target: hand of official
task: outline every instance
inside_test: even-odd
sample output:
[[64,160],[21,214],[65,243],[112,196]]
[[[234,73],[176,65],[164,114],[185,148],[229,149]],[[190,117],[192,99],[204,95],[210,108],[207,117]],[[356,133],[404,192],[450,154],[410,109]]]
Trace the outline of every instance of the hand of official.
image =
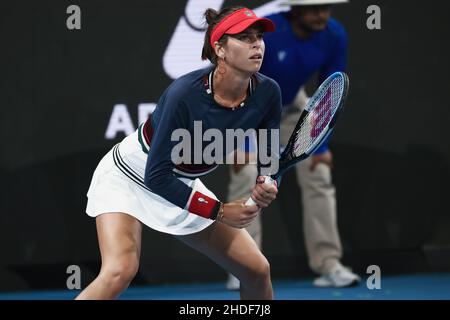
[[312,159],[310,167],[310,171],[314,171],[315,167],[320,163],[322,163],[326,165],[332,169],[333,167],[333,156],[330,150],[327,151],[319,154],[315,154],[311,156]]

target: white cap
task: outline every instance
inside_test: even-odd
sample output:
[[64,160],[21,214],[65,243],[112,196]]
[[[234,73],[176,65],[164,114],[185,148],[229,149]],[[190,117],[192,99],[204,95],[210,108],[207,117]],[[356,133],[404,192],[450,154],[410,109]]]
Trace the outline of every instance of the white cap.
[[283,2],[279,5],[286,6],[297,6],[316,5],[323,5],[341,3],[346,3],[349,1],[347,0],[287,0]]

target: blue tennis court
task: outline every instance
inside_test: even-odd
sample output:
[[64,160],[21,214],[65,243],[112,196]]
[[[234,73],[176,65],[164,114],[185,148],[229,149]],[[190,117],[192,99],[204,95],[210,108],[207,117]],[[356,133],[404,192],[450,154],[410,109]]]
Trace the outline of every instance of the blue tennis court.
[[[366,278],[356,287],[338,289],[322,288],[313,287],[310,279],[294,280],[281,280],[273,282],[276,300],[450,300],[450,273],[430,273],[422,274],[383,276],[381,280],[381,289],[375,289],[369,290],[366,285]],[[119,298],[125,300],[239,300],[239,292],[226,290],[224,282],[213,282],[215,283],[167,285],[136,287],[131,287]],[[64,300],[73,299],[79,292],[66,290],[67,291],[42,291],[0,294],[0,300]]]

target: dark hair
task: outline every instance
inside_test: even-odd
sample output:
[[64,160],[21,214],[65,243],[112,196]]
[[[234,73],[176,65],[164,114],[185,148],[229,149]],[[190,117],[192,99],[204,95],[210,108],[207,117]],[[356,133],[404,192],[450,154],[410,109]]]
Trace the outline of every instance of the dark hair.
[[[222,20],[227,16],[236,11],[240,9],[244,8],[244,6],[230,6],[223,9],[219,11],[209,8],[205,11],[204,15],[206,22],[208,26],[205,35],[204,39],[204,43],[201,56],[203,60],[209,59],[213,64],[217,64],[217,56],[213,47],[211,46],[210,41],[211,33],[215,26]],[[222,37],[219,41],[222,45],[226,41],[226,37]]]

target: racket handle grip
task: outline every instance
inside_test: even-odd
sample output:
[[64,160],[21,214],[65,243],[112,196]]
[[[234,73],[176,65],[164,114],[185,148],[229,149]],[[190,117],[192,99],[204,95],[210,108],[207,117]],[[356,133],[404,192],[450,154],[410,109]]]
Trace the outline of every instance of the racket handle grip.
[[[264,183],[266,184],[273,185],[277,182],[275,180],[268,176],[264,176],[265,180]],[[245,205],[249,206],[254,205],[256,205],[256,203],[250,196],[249,198],[246,202]]]

